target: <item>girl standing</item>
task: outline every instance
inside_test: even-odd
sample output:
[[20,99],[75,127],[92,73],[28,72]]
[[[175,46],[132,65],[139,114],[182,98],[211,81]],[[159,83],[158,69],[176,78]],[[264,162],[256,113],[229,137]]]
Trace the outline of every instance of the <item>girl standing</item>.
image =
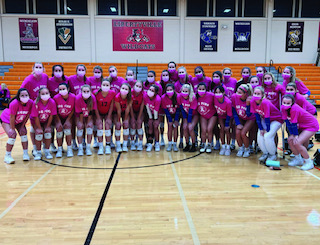
[[236,87],[237,81],[236,79],[232,77],[232,73],[231,68],[227,68],[229,67],[223,69],[223,83],[227,89],[225,93],[228,98],[231,99],[231,97],[236,91]]
[[172,61],[168,63],[168,68],[170,79],[171,81],[175,82],[179,80],[178,73],[176,69],[176,63],[173,61]]
[[178,81],[174,84],[175,88],[175,91],[178,93],[180,93],[183,85],[186,84],[190,84],[190,83],[192,79],[192,77],[188,75],[185,67],[179,67],[178,70],[178,77],[179,77]]
[[66,83],[67,79],[67,78],[64,74],[64,70],[63,66],[59,65],[54,65],[52,68],[52,76],[53,77],[49,78],[48,86],[47,86],[50,92],[50,94],[52,98],[59,93],[59,87],[60,83]]
[[288,83],[292,82],[296,84],[297,88],[297,91],[301,94],[306,98],[308,98],[310,95],[311,94],[309,90],[304,84],[301,80],[296,77],[296,72],[294,68],[290,66],[288,66],[283,70],[283,74],[282,75],[284,79],[283,84],[284,87],[286,87]]
[[86,84],[87,84],[91,87],[91,91],[99,90],[100,89],[103,78],[103,71],[102,67],[98,66],[95,66],[93,70],[94,76],[88,78]]
[[111,89],[115,91],[117,95],[120,91],[121,86],[124,82],[125,84],[125,79],[121,77],[118,76],[118,72],[116,67],[114,66],[110,66],[109,69],[109,76],[111,84]]
[[72,75],[68,78],[68,82],[70,89],[71,93],[77,95],[81,93],[81,87],[86,84],[87,79],[85,75],[86,75],[86,69],[85,65],[81,64],[78,64],[76,68],[76,75]]
[[205,84],[208,89],[212,87],[211,86],[212,80],[208,77],[205,76],[205,73],[202,67],[200,66],[198,66],[194,69],[195,77],[193,77],[191,81],[190,81],[192,85],[195,92],[197,92],[197,88],[200,82],[206,83]]
[[265,93],[266,98],[271,101],[273,105],[275,105],[279,110],[280,108],[280,102],[279,98],[280,94],[281,96],[285,94],[285,87],[284,87],[276,82],[274,77],[272,73],[267,72],[267,73],[264,74],[263,79],[263,86]]
[[133,88],[136,82],[135,75],[134,71],[132,70],[127,70],[126,75],[126,82],[131,86],[129,87]]
[[263,83],[263,77],[266,72],[267,74],[267,71],[265,67],[259,66],[257,67],[256,68],[256,76],[258,77],[259,81],[259,85],[260,87]]
[[251,69],[248,67],[243,67],[241,71],[241,74],[242,78],[237,82],[236,87],[236,92],[238,88],[238,87],[243,84],[247,84],[248,82],[248,80],[251,75]]

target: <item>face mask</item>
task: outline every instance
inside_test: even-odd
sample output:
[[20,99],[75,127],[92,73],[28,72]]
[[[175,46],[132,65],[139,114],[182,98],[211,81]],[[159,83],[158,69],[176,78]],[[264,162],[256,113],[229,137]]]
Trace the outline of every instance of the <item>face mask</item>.
[[112,78],[116,78],[117,76],[117,72],[115,71],[113,72],[110,73],[110,74]]
[[97,79],[101,78],[101,73],[94,73],[94,77]]
[[142,90],[142,88],[140,87],[135,86],[134,89],[135,92],[140,93]]
[[45,94],[47,95],[42,95],[40,96],[41,100],[46,101],[48,101],[50,97],[50,94]]
[[154,77],[148,77],[147,80],[149,83],[153,83],[154,81]]
[[218,100],[219,99],[223,98],[223,94],[215,94],[215,96]]
[[78,71],[77,74],[79,77],[84,77],[86,72],[84,71]]
[[63,96],[65,96],[69,93],[68,92],[65,88],[65,90],[59,90],[59,94]]
[[133,76],[127,76],[127,81],[131,82],[135,79],[134,78]]
[[152,91],[148,90],[147,93],[148,97],[150,98],[154,96],[156,94]]
[[262,78],[264,74],[262,73],[258,73],[255,75],[259,78]]
[[181,94],[184,98],[185,97],[189,96],[189,94],[185,92],[181,92]]
[[201,97],[205,95],[206,93],[206,91],[198,91],[199,96],[201,96]]
[[230,75],[224,75],[225,80],[226,79],[228,79],[232,76]]
[[178,75],[180,79],[181,77],[181,79],[185,78],[186,74],[184,73],[182,73]]
[[253,89],[259,86],[258,84],[251,84],[252,89]]
[[57,78],[61,78],[62,76],[62,72],[54,72],[54,76]]
[[295,96],[295,92],[293,91],[286,91],[286,94],[290,94],[294,96]]
[[266,81],[264,81],[264,83],[265,85],[270,86],[272,83],[272,81],[268,80]]
[[103,92],[108,92],[110,90],[110,86],[102,86],[101,89]]
[[249,78],[250,75],[248,74],[242,74],[242,77],[245,78]]
[[37,75],[41,75],[43,72],[43,68],[34,68],[34,73]]
[[203,74],[201,73],[199,73],[195,75],[197,76],[195,77],[199,78],[203,78]]
[[284,73],[283,72],[282,76],[285,80],[289,80],[291,76],[290,74]]
[[165,93],[169,96],[173,96],[174,95],[174,91],[168,91]]
[[261,100],[261,96],[259,96],[253,95],[252,98],[252,100],[256,101]]
[[84,99],[88,99],[91,95],[90,93],[83,93],[82,91],[82,96]]
[[23,103],[27,103],[29,101],[29,97],[20,97],[20,101]]
[[168,82],[169,81],[169,77],[167,76],[163,77],[162,76],[162,80],[165,82]]
[[212,79],[213,83],[218,84],[220,83],[220,78],[214,78]]
[[281,105],[281,110],[284,111],[285,111],[291,108],[291,106],[289,105]]
[[128,90],[122,89],[120,91],[121,95],[127,95],[128,94]]
[[175,68],[168,68],[168,70],[171,74],[172,73],[175,71]]

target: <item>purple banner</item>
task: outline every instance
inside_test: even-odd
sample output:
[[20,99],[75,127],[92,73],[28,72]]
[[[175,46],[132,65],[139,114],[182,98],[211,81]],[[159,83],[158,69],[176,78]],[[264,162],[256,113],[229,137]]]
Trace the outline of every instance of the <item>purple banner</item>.
[[23,50],[39,50],[39,43],[38,24],[38,19],[34,18],[19,18],[19,23],[20,43],[20,49]]
[[304,26],[304,22],[287,22],[287,29],[286,36],[287,34],[286,41],[286,52],[302,52],[303,44],[303,36]]

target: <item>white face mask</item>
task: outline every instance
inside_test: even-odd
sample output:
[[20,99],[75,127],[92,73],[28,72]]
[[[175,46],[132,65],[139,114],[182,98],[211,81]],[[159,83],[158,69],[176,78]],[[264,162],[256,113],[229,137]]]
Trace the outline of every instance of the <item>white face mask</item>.
[[165,76],[163,77],[162,78],[162,79],[164,82],[168,82],[169,80],[169,76]]
[[29,101],[29,97],[20,97],[20,101],[23,103],[27,103]]
[[37,75],[41,75],[43,72],[43,68],[34,68],[34,73]]
[[105,85],[101,86],[101,90],[104,92],[108,92],[110,90],[110,86],[103,86]]
[[128,76],[127,77],[127,81],[132,82],[134,79],[134,77],[130,75]]
[[46,94],[44,95],[40,95],[41,100],[46,101],[48,101],[50,97],[50,94]]
[[155,94],[156,93],[150,90],[148,90],[147,93],[148,97],[150,97],[150,98],[154,96]]
[[117,71],[114,71],[110,73],[110,76],[114,78],[118,77],[117,76]]
[[140,87],[134,86],[134,88],[135,92],[140,93],[142,90],[142,88]]
[[94,77],[98,79],[101,78],[101,73],[94,73]]
[[153,78],[155,77],[148,77],[147,79],[149,83],[153,83],[155,79]]
[[59,94],[63,96],[67,95],[68,93],[69,92],[65,89],[63,90],[59,90]]
[[84,99],[88,99],[91,95],[90,92],[84,93],[86,92],[82,92],[82,96]]
[[86,72],[84,71],[78,71],[77,74],[79,77],[84,77]]
[[57,78],[61,78],[62,76],[62,72],[54,72],[54,76]]

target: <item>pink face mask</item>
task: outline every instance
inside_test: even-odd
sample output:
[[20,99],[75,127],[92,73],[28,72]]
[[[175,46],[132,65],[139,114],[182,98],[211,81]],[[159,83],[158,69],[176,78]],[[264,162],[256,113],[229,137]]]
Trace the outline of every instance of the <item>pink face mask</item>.
[[84,77],[86,72],[84,71],[78,71],[77,74],[79,77]]
[[201,96],[201,97],[205,95],[206,93],[206,91],[198,91],[199,96]]
[[117,76],[117,72],[115,71],[113,72],[111,72],[110,75],[112,78],[116,78]]
[[166,94],[171,97],[172,96],[174,95],[174,91],[167,91]]
[[198,78],[203,78],[203,73],[197,73],[196,76]]
[[127,76],[127,81],[131,82],[135,79],[134,78],[133,76]]
[[252,89],[253,89],[259,86],[259,84],[251,84]]
[[224,75],[225,80],[226,79],[228,79],[232,76],[228,74],[229,75]]
[[40,96],[41,100],[46,101],[48,101],[50,97],[50,94],[44,94],[46,95],[42,95]]
[[26,103],[29,101],[29,97],[20,97],[20,101],[25,104]]
[[65,89],[63,90],[59,90],[59,94],[62,96],[66,96],[68,93],[69,92]]
[[180,79],[181,78],[182,79],[186,77],[186,74],[184,73],[182,73],[178,75]]
[[88,93],[82,93],[82,97],[85,99],[87,99],[91,96],[90,92]]
[[121,95],[127,95],[128,94],[128,90],[122,89],[120,91]]
[[61,78],[62,76],[62,72],[54,72],[54,76],[57,78]]
[[162,78],[162,79],[164,82],[168,82],[169,80],[169,76],[165,76],[163,77]]
[[218,100],[219,99],[223,98],[223,94],[215,94],[215,96]]
[[284,73],[283,72],[282,76],[285,80],[289,80],[291,76],[290,74]]
[[189,96],[189,94],[185,92],[181,92],[181,94],[184,98],[185,97]]
[[108,92],[110,90],[110,86],[101,86],[101,90],[104,92]]
[[291,106],[289,105],[281,105],[281,111],[285,111],[291,108]]
[[248,74],[242,74],[242,77],[245,78],[249,78],[250,75]]
[[153,91],[149,90],[148,89],[147,94],[149,98],[154,97],[155,93]]
[[43,68],[34,68],[34,73],[37,75],[41,75],[43,72]]
[[101,78],[101,73],[94,73],[94,77],[97,79]]
[[134,86],[134,90],[135,92],[140,93],[142,90],[142,88],[140,87]]
[[175,71],[175,68],[168,68],[168,70],[171,74],[172,73]]
[[258,73],[255,75],[259,78],[262,78],[264,74],[262,73]]
[[261,100],[261,96],[259,96],[253,95],[252,98],[253,101],[257,101]]
[[266,81],[264,81],[264,83],[265,85],[270,86],[272,83],[272,81],[268,80]]
[[286,91],[286,94],[290,94],[294,96],[295,96],[295,92],[293,91]]
[[212,79],[213,83],[218,84],[220,83],[220,78],[214,78]]

